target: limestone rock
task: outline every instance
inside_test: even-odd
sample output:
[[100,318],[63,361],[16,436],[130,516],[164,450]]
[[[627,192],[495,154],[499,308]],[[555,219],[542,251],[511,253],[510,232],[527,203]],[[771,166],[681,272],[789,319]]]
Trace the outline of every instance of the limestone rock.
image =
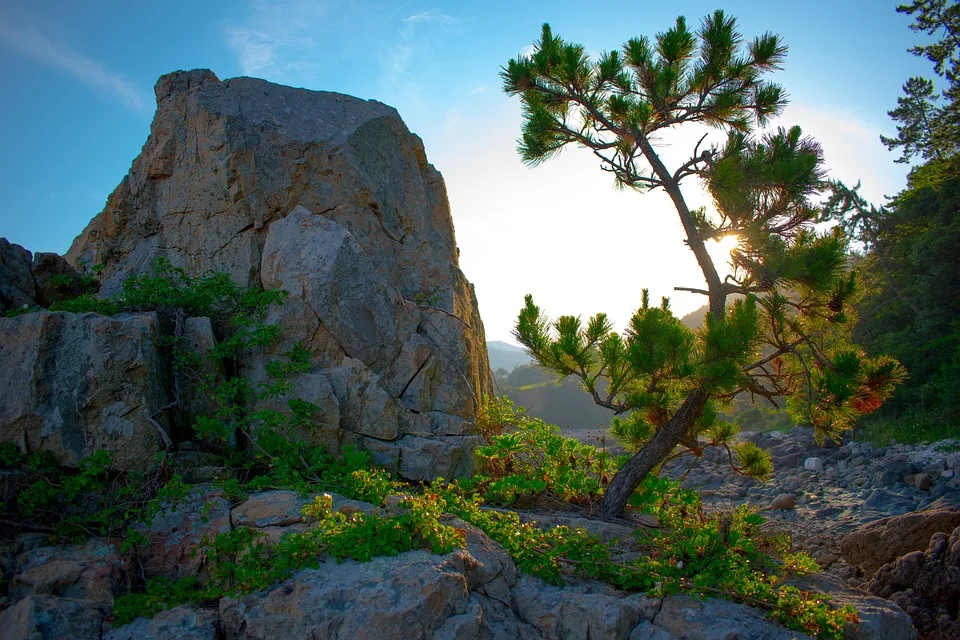
[[29,251],[18,245],[8,242],[6,238],[0,238],[0,315],[10,310],[36,305],[36,286],[31,271],[31,265],[32,257]]
[[103,640],[217,640],[217,611],[207,609],[196,609],[186,606],[180,606],[159,613],[151,619],[139,618],[131,623],[104,633]]
[[926,550],[909,553],[880,568],[867,587],[870,592],[878,596],[893,600],[911,616],[916,627],[926,638],[943,639],[960,637],[960,617],[956,608],[960,600],[960,526],[949,535],[942,533],[934,533]]
[[452,223],[442,177],[427,161],[421,141],[408,131],[395,110],[385,105],[337,94],[290,88],[247,77],[219,81],[211,71],[199,70],[164,75],[156,85],[158,107],[146,145],[127,175],[65,257],[74,264],[102,264],[102,294],[116,293],[125,277],[146,272],[154,258],[163,256],[192,275],[225,270],[238,284],[280,288],[292,294],[269,318],[282,327],[284,338],[273,353],[257,354],[243,364],[244,370],[263,377],[266,360],[297,344],[309,349],[313,368],[294,383],[295,391],[323,409],[318,431],[299,435],[334,449],[349,444],[366,445],[410,479],[423,479],[422,443],[408,438],[424,438],[445,449],[449,438],[466,436],[444,464],[430,465],[435,476],[466,472],[470,465],[462,454],[472,443],[470,433],[480,397],[493,391],[483,331],[473,290],[459,269]]
[[50,595],[30,595],[20,600],[12,606],[0,613],[0,627],[6,640],[58,640],[66,638],[73,640],[101,640],[101,629],[105,615],[105,605],[82,599],[62,598]]
[[327,561],[316,570],[301,571],[275,588],[238,598],[226,598],[220,601],[220,616],[223,635],[226,639],[263,640],[281,637],[290,640],[333,637],[360,640],[414,640],[431,638],[449,617],[466,612],[469,596],[466,578],[452,567],[423,551],[406,552],[395,558],[377,558],[368,563]]
[[155,314],[136,314],[108,317],[92,314],[37,312],[9,318],[0,318],[0,442],[14,443],[25,452],[43,450],[52,452],[61,464],[73,465],[98,450],[110,452],[112,467],[119,469],[144,469],[153,465],[155,453],[163,448],[163,441],[150,417],[166,405],[165,384],[166,372],[158,347],[158,320]]
[[12,598],[22,598],[32,594],[41,594],[96,601],[112,604],[114,596],[123,592],[125,565],[116,544],[99,539],[92,539],[80,545],[68,545],[56,547],[44,547],[25,552],[17,558],[17,570],[9,586],[9,592]]
[[948,533],[960,525],[960,508],[954,503],[941,499],[922,510],[876,520],[860,527],[842,539],[840,550],[845,560],[852,565],[859,565],[865,576],[871,576],[883,565],[894,561],[898,558],[911,552],[925,550],[934,533]]

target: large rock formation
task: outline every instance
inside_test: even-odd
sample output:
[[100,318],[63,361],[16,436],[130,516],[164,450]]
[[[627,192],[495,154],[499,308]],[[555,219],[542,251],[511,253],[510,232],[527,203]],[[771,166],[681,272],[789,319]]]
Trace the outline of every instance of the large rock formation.
[[[66,257],[75,266],[101,265],[101,294],[115,293],[125,278],[147,271],[160,255],[191,274],[225,270],[238,284],[283,289],[292,295],[270,318],[282,326],[284,337],[275,354],[299,343],[309,349],[314,369],[294,381],[295,394],[323,408],[319,428],[302,436],[332,448],[354,443],[373,451],[378,461],[414,480],[469,471],[472,424],[481,395],[492,391],[483,330],[472,288],[460,271],[451,218],[442,177],[427,161],[421,141],[406,128],[394,108],[338,94],[290,88],[247,77],[220,81],[211,71],[197,70],[163,75],[156,85],[158,108],[144,149],[100,213],[74,243]],[[262,379],[267,355],[249,359],[244,373]]]

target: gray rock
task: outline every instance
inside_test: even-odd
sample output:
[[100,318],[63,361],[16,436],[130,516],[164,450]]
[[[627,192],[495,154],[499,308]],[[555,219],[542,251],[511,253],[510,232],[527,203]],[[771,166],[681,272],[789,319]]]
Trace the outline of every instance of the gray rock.
[[822,471],[823,467],[823,462],[821,458],[815,457],[808,457],[804,462],[804,468],[809,471],[818,472]]
[[641,617],[641,604],[638,599],[598,584],[569,585],[563,588],[550,586],[524,575],[513,590],[515,609],[520,617],[540,631],[544,636],[558,640],[588,638],[626,639]]
[[180,606],[159,613],[151,619],[138,618],[131,623],[104,633],[103,640],[217,640],[217,611],[206,609],[196,609],[186,606]]
[[29,251],[18,245],[8,242],[6,238],[0,238],[0,315],[8,311],[25,307],[31,307],[37,304],[36,286],[31,271],[31,265],[32,257]]
[[204,537],[212,540],[218,534],[227,532],[231,529],[230,514],[230,504],[221,491],[208,486],[197,485],[185,498],[173,503],[166,503],[147,525],[140,527],[140,531],[148,538],[148,544],[141,550],[142,570],[147,578],[161,577],[173,580],[192,575],[204,578],[205,558],[203,553],[196,552]]
[[807,635],[787,629],[770,621],[764,613],[755,609],[728,601],[711,598],[703,600],[683,595],[665,597],[662,607],[653,620],[653,628],[655,632],[665,631],[672,637],[681,638],[685,640],[726,640],[731,637],[745,640],[792,640],[809,639]]
[[17,570],[9,586],[9,594],[14,598],[22,598],[32,594],[52,595],[69,598],[82,599],[112,604],[114,597],[125,591],[125,574],[127,567],[115,544],[99,539],[92,539],[80,545],[67,545],[55,547],[44,547],[23,552],[16,560]]
[[930,491],[933,486],[933,477],[928,473],[924,472],[916,475],[914,479],[914,484],[917,490],[924,491]]
[[65,300],[86,292],[86,288],[81,281],[81,274],[61,256],[55,253],[38,253],[33,256],[31,271],[36,287],[36,298],[39,305],[43,307],[47,307],[56,302]]
[[26,452],[42,450],[52,452],[61,464],[73,465],[96,451],[105,450],[111,454],[111,465],[117,469],[145,469],[153,466],[156,453],[164,448],[162,424],[150,421],[167,403],[165,388],[166,369],[159,350],[159,324],[156,314],[135,314],[112,317],[89,314],[39,312],[0,319],[0,335],[5,336],[0,345],[0,442],[14,443]]
[[[455,449],[464,452],[472,442],[469,432],[482,395],[493,393],[483,329],[472,287],[459,270],[453,227],[442,177],[428,162],[420,139],[409,132],[392,107],[339,94],[290,88],[251,78],[220,80],[210,70],[180,71],[161,77],[156,86],[157,108],[150,136],[128,174],[65,257],[72,263],[102,264],[102,294],[115,293],[128,276],[146,272],[158,255],[194,276],[210,271],[225,271],[238,283],[284,289],[292,294],[268,319],[280,325],[283,337],[270,352],[250,355],[241,365],[257,380],[264,380],[266,362],[297,344],[309,349],[311,370],[293,385],[322,410],[314,443],[331,449],[372,439],[392,445],[373,447],[403,473],[410,468],[419,480],[426,465],[398,462],[421,453],[407,450],[405,436],[431,439],[445,447],[449,438],[467,436]],[[433,465],[437,473],[463,473],[471,466],[458,456],[455,464]],[[306,430],[294,437],[310,438]]]
[[402,554],[395,558],[377,558],[368,563],[345,562],[341,564],[331,561],[322,564],[318,570],[302,571],[274,588],[239,598],[226,598],[220,601],[220,618],[224,638],[251,640],[282,638],[293,640],[327,637],[351,638],[357,640],[411,640],[431,638],[449,617],[466,613],[470,597],[465,576],[427,552],[416,551]]
[[63,639],[78,640],[100,640],[102,627],[107,607],[102,603],[81,599],[62,598],[50,595],[28,595],[0,613],[0,627],[6,640],[59,640]]

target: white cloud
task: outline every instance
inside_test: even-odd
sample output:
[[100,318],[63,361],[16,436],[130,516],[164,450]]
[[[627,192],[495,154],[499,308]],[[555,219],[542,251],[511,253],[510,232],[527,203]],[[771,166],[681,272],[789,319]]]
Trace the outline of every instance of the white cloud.
[[422,23],[434,22],[446,27],[458,25],[461,21],[457,18],[446,14],[437,9],[428,9],[407,17],[402,21],[407,25],[413,26]]
[[325,0],[281,0],[270,2],[263,0],[250,0],[251,14],[243,25],[226,27],[227,42],[239,57],[242,71],[246,75],[269,76],[281,79],[284,74],[307,72],[312,65],[308,58],[316,55],[316,42],[313,36],[328,17],[331,3]]
[[121,75],[105,67],[100,63],[72,49],[65,44],[52,41],[36,29],[26,25],[16,25],[4,17],[0,22],[0,40],[21,53],[66,72],[82,83],[91,88],[108,94],[119,101],[130,110],[140,113],[147,111],[147,104],[142,97],[141,92],[135,85]]

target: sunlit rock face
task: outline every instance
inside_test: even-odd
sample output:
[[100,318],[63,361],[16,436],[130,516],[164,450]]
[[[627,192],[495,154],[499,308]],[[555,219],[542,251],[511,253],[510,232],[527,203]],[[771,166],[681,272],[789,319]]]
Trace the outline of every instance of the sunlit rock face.
[[[371,450],[379,461],[414,479],[468,472],[472,431],[480,397],[492,389],[484,335],[472,286],[461,272],[443,177],[427,161],[421,140],[410,132],[392,107],[339,94],[291,88],[252,78],[219,79],[207,69],[165,74],[156,84],[157,110],[146,145],[103,209],[76,240],[65,257],[76,266],[102,265],[102,295],[116,292],[127,277],[146,272],[161,255],[194,276],[210,271],[228,272],[237,283],[287,290],[290,296],[269,318],[283,327],[283,340],[272,350],[275,355],[298,343],[310,349],[313,369],[294,381],[295,394],[324,408],[318,427],[300,436],[335,449],[351,443]],[[246,361],[245,374],[263,376],[267,353]]]

